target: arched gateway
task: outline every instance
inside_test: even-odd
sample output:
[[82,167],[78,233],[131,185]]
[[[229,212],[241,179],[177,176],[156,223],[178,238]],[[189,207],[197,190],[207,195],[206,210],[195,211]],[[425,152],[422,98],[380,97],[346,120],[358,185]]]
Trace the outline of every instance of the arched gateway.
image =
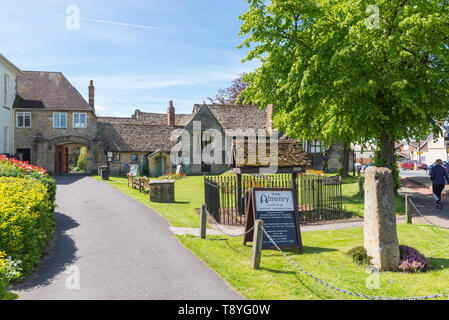
[[104,145],[102,139],[96,139],[92,140],[85,137],[72,135],[58,136],[51,139],[45,139],[42,134],[37,134],[33,142],[33,154],[35,158],[31,161],[45,168],[51,173],[57,175],[69,173],[69,152],[71,148],[75,148],[86,147],[86,172],[90,173],[100,166],[104,164],[105,159],[104,150]]

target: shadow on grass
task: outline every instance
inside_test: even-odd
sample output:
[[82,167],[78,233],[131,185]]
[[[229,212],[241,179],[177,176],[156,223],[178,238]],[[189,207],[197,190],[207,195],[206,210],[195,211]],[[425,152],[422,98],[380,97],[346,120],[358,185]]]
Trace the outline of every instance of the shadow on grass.
[[432,270],[431,268],[430,272],[433,271],[441,270],[449,268],[449,259],[441,258],[435,258],[429,257],[430,261],[432,265]]
[[[299,254],[299,249],[282,249],[287,255],[291,255],[298,256],[309,254],[317,254],[325,252],[335,252],[339,250],[331,248],[314,247],[304,246],[303,249],[303,254]],[[276,249],[272,250],[272,249],[268,250],[263,250],[262,255],[269,257],[273,256],[277,256],[277,254],[271,254],[270,252],[275,252],[277,253],[279,251]]]

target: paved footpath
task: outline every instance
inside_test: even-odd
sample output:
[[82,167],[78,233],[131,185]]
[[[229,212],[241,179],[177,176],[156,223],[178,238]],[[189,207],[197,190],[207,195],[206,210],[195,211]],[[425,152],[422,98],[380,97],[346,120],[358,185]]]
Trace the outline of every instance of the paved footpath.
[[[21,299],[224,299],[243,299],[224,280],[180,244],[169,229],[169,224],[154,211],[129,197],[105,183],[91,177],[77,176],[56,177],[58,185],[55,216],[57,225],[54,244],[49,255],[35,273],[29,279],[13,288]],[[75,276],[79,269],[80,289],[73,289],[76,284]],[[73,288],[67,290],[66,282]]]
[[[449,228],[449,194],[447,194],[448,189],[447,185],[442,195],[444,206],[441,210],[436,209],[436,203],[432,193],[432,189],[428,188],[409,179],[401,179],[402,187],[399,193],[403,195],[408,194],[415,206],[411,206],[412,210],[413,218],[414,223],[428,224],[430,222],[438,226]],[[422,214],[425,218],[425,219],[421,216]],[[417,211],[418,209],[421,215]]]

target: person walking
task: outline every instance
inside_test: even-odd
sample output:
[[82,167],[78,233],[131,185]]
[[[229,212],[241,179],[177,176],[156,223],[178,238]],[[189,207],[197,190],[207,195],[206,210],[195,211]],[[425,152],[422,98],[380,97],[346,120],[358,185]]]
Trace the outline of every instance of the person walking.
[[432,167],[430,177],[433,184],[432,183],[433,194],[436,201],[436,205],[437,209],[441,209],[443,205],[441,201],[441,194],[445,187],[445,184],[446,180],[449,184],[449,176],[446,168],[442,166],[443,163],[441,159],[437,159],[434,166]]

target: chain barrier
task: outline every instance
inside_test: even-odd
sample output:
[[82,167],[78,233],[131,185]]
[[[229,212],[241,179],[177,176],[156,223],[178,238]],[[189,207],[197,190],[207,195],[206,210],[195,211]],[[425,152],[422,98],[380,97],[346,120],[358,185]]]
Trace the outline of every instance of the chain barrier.
[[270,241],[283,256],[294,266],[309,277],[323,285],[333,290],[350,295],[367,299],[374,300],[424,300],[440,298],[449,296],[445,293],[426,296],[406,297],[388,297],[374,296],[355,293],[335,286],[328,283],[322,280],[308,272],[301,267],[284,252],[280,248],[277,244],[271,237],[265,229],[266,228],[262,228],[264,233]]
[[226,231],[223,230],[225,229],[220,228],[218,224],[214,225],[214,226],[217,230],[225,235],[232,237],[240,237],[245,235],[253,231],[254,227],[254,226],[252,227],[247,231],[240,234],[233,234],[229,233]]
[[434,226],[438,228],[447,229],[449,230],[449,228],[447,227],[439,226],[435,224],[426,218],[420,211],[416,206],[413,201],[409,198],[409,200],[412,205],[415,209],[415,210],[425,221]]

